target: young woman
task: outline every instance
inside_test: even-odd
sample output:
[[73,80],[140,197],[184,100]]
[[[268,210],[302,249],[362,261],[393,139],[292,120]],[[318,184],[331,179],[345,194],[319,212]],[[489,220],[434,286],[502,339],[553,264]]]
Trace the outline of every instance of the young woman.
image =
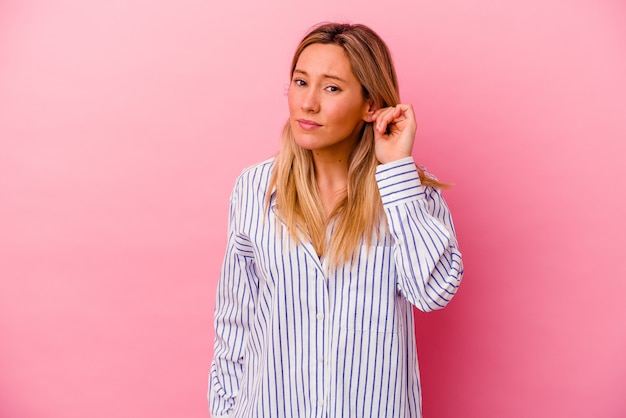
[[217,292],[214,354],[208,392],[212,417],[421,417],[421,396],[412,307],[425,311],[443,308],[450,301],[460,284],[463,268],[450,214],[439,190],[440,184],[416,165],[411,157],[416,127],[412,105],[400,103],[397,79],[388,48],[375,32],[363,25],[323,24],[305,36],[293,57],[288,98],[290,115],[283,132],[283,144],[278,156],[246,170],[238,177],[231,199],[228,244]]

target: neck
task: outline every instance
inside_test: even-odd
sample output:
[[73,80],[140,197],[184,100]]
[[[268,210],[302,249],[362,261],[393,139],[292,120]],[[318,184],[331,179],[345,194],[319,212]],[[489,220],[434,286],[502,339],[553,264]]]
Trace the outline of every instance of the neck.
[[324,209],[326,217],[329,217],[338,204],[345,195],[346,189],[348,182],[348,155],[340,155],[335,154],[327,155],[313,151],[313,161],[315,169],[316,179],[318,190]]

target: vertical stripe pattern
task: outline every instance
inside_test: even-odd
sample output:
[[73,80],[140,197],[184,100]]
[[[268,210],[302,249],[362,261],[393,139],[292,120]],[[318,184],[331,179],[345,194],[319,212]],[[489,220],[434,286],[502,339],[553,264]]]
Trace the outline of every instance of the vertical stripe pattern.
[[422,185],[413,159],[409,158],[378,166],[376,177],[387,219],[388,231],[375,242],[362,245],[353,259],[339,268],[332,270],[319,258],[310,242],[295,243],[277,216],[272,201],[267,209],[264,202],[274,160],[268,160],[244,171],[238,179],[231,197],[227,248],[216,296],[214,358],[211,366],[208,396],[212,417],[288,417],[421,417],[421,393],[413,322],[412,305],[425,312],[443,308],[452,298],[460,284],[463,268],[449,211],[439,191]]

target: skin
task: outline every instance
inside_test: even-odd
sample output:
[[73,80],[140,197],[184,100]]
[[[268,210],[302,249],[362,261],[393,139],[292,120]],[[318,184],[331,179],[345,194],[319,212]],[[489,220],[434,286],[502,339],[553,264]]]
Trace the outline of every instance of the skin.
[[375,150],[377,158],[383,164],[397,160],[411,155],[416,129],[415,116],[411,105],[405,104],[380,109],[370,100],[363,98],[361,86],[353,73],[350,62],[341,46],[330,44],[313,44],[304,49],[296,64],[288,92],[288,99],[291,127],[297,144],[312,151],[319,191],[326,214],[329,215],[340,199],[346,187],[348,178],[348,158],[359,138],[364,123],[374,123],[375,131]]

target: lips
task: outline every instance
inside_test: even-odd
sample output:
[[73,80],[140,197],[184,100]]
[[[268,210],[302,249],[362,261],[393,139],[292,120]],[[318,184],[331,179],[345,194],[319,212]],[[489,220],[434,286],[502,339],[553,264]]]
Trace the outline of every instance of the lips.
[[300,127],[304,130],[310,131],[318,128],[322,126],[321,125],[313,121],[304,119],[298,119],[297,121]]

